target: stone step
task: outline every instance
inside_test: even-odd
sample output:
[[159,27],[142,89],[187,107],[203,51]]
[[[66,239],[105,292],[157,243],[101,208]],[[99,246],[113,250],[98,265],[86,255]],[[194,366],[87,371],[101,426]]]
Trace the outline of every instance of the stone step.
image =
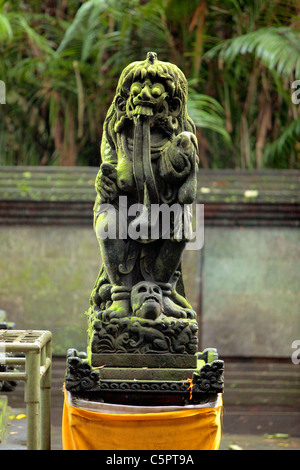
[[224,376],[225,380],[224,403],[227,406],[242,406],[246,407],[257,406],[282,407],[300,411],[300,367],[289,362],[252,361],[238,362],[225,361],[225,372]]
[[227,371],[231,373],[235,371],[242,372],[266,372],[264,373],[273,372],[282,372],[299,375],[300,371],[300,367],[298,367],[290,361],[284,361],[280,362],[275,360],[271,361],[266,360],[264,361],[250,361],[236,360],[236,361],[220,358],[225,361]]
[[233,405],[238,406],[252,406],[256,405],[273,406],[291,408],[298,410],[300,410],[300,393],[299,389],[284,389],[280,388],[275,390],[271,388],[245,388],[231,389],[227,387],[225,381],[224,400],[224,405],[227,406]]

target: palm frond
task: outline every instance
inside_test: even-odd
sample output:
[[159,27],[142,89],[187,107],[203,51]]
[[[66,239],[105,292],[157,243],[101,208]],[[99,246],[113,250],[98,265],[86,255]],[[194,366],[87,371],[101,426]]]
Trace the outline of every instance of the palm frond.
[[282,132],[278,139],[268,144],[265,149],[263,156],[263,160],[266,166],[271,165],[278,159],[283,159],[284,156],[291,156],[295,151],[295,146],[299,140],[300,132],[300,116],[298,119],[291,122]]
[[266,67],[272,71],[276,71],[281,76],[290,77],[293,72],[296,77],[300,77],[300,32],[288,27],[269,27],[253,31],[235,38],[229,39],[210,49],[205,55],[206,58],[212,58],[217,56],[226,64],[231,64],[240,56],[246,54],[253,54],[263,62]]
[[95,28],[99,28],[100,26],[99,16],[102,12],[105,5],[104,0],[89,0],[83,4],[78,10],[73,21],[68,28],[60,44],[56,51],[56,54],[60,54],[69,46],[71,42],[79,39],[84,42],[84,37],[86,40],[86,44],[82,46],[82,55],[84,60],[86,57],[88,46],[90,44],[92,36],[95,34]]
[[187,106],[189,115],[192,119],[197,127],[207,129],[219,133],[228,145],[231,141],[230,136],[226,129],[225,119],[225,115],[224,111],[222,107],[215,99],[211,97],[197,92],[191,88],[189,91],[188,100]]
[[13,35],[13,33],[12,28],[8,19],[7,16],[1,13],[0,14],[0,39],[1,41],[5,41],[7,39],[12,39]]

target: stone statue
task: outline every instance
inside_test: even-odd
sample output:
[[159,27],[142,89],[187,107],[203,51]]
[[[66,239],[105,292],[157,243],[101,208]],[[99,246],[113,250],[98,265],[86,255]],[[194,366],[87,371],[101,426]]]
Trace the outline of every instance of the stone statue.
[[[66,388],[74,393],[88,393],[89,397],[124,403],[161,403],[162,396],[166,395],[166,403],[200,403],[215,397],[217,392],[222,390],[223,361],[216,361],[215,349],[198,353],[198,326],[195,312],[186,297],[182,278],[181,259],[192,229],[191,206],[196,196],[198,160],[195,127],[187,112],[187,80],[176,65],[158,60],[156,53],[148,52],[146,60],[129,64],[121,74],[115,96],[105,119],[101,147],[101,165],[95,181],[96,197],[94,208],[94,228],[99,242],[102,264],[91,295],[88,313],[88,345],[86,360],[73,349],[68,352],[68,372],[66,376]],[[214,369],[208,364],[205,370],[205,378],[200,368],[213,358]]]
[[[175,65],[157,60],[155,52],[149,52],[145,61],[135,62],[126,67],[121,75],[113,102],[106,117],[101,147],[102,163],[96,179],[97,196],[94,207],[94,226],[98,238],[103,264],[91,297],[92,316],[105,310],[105,319],[132,316],[137,291],[133,286],[143,281],[154,283],[162,294],[161,313],[177,318],[195,318],[196,314],[185,297],[181,269],[181,257],[187,241],[184,231],[180,237],[174,238],[174,228],[183,226],[183,218],[189,217],[188,209],[196,196],[196,177],[198,164],[197,147],[194,124],[187,114],[186,104],[187,96],[187,83],[183,74]],[[169,237],[164,237],[160,215],[164,216],[163,208],[177,207],[177,214],[169,213]],[[126,209],[135,206],[139,209],[129,217]],[[151,236],[150,228],[159,234],[154,240]],[[148,316],[156,316],[157,306]]]

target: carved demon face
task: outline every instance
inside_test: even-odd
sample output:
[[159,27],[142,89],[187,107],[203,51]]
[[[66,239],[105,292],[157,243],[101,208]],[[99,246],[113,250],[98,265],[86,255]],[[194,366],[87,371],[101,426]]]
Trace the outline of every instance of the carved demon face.
[[164,84],[157,81],[150,77],[143,80],[139,80],[132,83],[129,96],[126,105],[126,109],[128,117],[139,115],[144,115],[151,116],[165,113],[166,104],[165,99],[168,95],[165,88]]
[[129,65],[123,72],[120,78],[114,103],[117,114],[116,131],[119,131],[124,119],[134,120],[139,116],[148,116],[151,125],[161,119],[168,121],[171,127],[177,126],[177,119],[180,113],[182,113],[186,106],[186,81],[181,71],[175,65],[164,62],[158,61],[155,53],[149,52],[145,61],[135,62]]
[[157,318],[162,312],[162,307],[163,301],[162,292],[159,286],[153,283],[145,281],[143,281],[133,286],[131,294],[131,302],[132,310],[134,315],[139,317],[153,320]]

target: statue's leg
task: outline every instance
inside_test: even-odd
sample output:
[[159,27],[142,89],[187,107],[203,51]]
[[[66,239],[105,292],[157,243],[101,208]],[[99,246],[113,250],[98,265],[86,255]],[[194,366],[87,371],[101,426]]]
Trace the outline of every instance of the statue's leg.
[[180,263],[181,259],[186,243],[186,241],[182,240],[179,241],[165,240],[157,257],[155,262],[153,271],[155,279],[160,282],[169,283],[174,273],[177,269]]
[[[196,318],[196,313],[191,308],[186,299],[179,295],[174,288],[173,292],[170,293],[169,287],[175,272],[179,267],[184,249],[186,244],[186,240],[177,241],[169,240],[165,240],[157,257],[154,266],[154,279],[159,283],[164,295],[164,312],[166,315],[184,318]],[[166,289],[163,288],[165,284]]]

